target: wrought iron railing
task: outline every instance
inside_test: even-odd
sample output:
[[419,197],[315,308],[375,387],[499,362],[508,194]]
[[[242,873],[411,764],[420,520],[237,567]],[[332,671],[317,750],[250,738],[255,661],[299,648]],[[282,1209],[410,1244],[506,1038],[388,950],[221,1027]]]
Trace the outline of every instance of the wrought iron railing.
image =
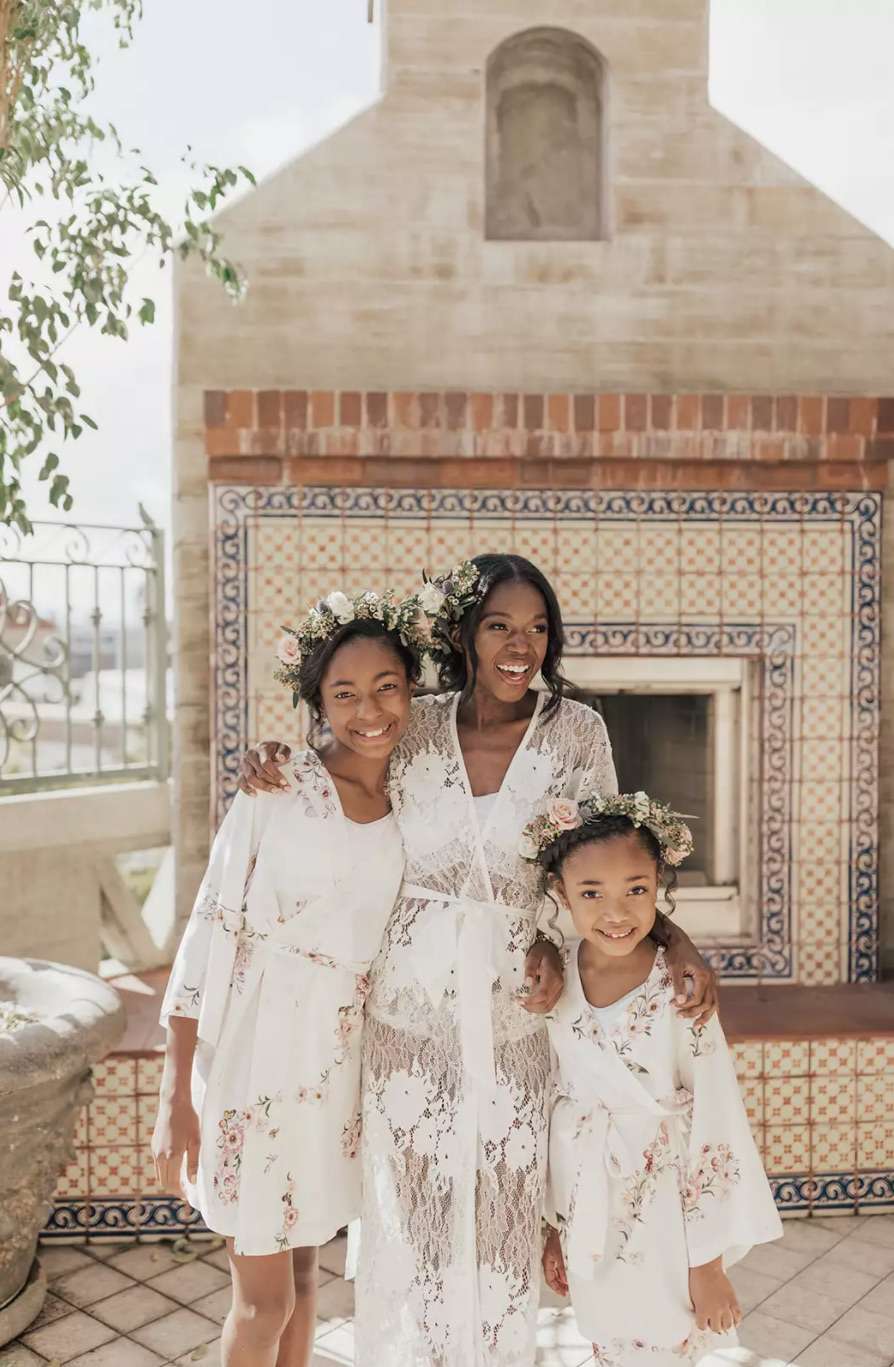
[[163,534],[140,507],[141,528],[35,521],[31,535],[0,525],[0,795],[92,783],[167,777],[168,767],[168,675]]

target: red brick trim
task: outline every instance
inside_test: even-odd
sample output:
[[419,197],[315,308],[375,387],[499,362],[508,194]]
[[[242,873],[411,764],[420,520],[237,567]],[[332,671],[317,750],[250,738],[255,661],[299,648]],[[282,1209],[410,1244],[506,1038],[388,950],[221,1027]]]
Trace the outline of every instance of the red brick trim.
[[819,395],[515,393],[236,390],[205,392],[206,447],[210,478],[215,481],[360,483],[415,484],[422,480],[433,485],[538,484],[644,487],[809,488],[883,488],[885,462],[894,458],[894,397]]

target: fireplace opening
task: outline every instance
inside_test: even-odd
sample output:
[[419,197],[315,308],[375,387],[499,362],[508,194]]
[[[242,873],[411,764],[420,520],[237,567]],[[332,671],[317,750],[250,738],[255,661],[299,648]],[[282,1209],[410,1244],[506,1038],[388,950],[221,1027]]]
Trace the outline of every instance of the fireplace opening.
[[734,938],[747,933],[745,918],[753,882],[746,853],[749,834],[748,791],[751,664],[747,659],[628,656],[566,659],[567,672],[578,688],[578,697],[602,713],[611,739],[620,791],[644,790],[688,816],[695,843],[694,852],[678,872],[677,915],[686,930],[704,940]]

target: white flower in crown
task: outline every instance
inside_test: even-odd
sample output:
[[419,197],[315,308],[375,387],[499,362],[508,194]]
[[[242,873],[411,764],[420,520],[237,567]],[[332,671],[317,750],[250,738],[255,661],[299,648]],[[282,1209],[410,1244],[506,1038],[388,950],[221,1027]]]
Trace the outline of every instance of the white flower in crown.
[[301,657],[301,646],[297,637],[291,633],[284,633],[278,643],[276,651],[277,657],[283,665],[290,666],[298,663]]
[[573,799],[554,799],[549,805],[547,812],[548,820],[560,831],[572,830],[581,825],[582,821],[577,802]]
[[427,580],[418,595],[423,612],[431,616],[437,616],[441,611],[445,602],[445,593],[434,583]]
[[332,591],[324,601],[326,606],[340,624],[344,625],[354,620],[356,615],[355,608],[350,599],[341,591]]

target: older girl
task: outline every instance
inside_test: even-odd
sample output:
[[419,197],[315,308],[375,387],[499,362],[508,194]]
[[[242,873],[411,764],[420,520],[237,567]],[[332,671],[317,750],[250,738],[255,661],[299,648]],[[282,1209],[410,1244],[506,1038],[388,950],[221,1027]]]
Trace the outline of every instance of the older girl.
[[153,1147],[160,1182],[170,1190],[179,1184],[212,1230],[226,1237],[234,1288],[233,1304],[222,1333],[224,1367],[307,1367],[314,1334],[317,1249],[359,1212],[360,1029],[369,971],[400,884],[403,861],[400,837],[386,793],[385,768],[409,721],[411,689],[419,674],[417,605],[366,594],[353,601],[334,593],[284,642],[280,675],[329,724],[326,748],[302,751],[284,771],[289,794],[281,799],[236,797],[215,840],[207,872],[174,965],[161,1013],[168,1030],[165,1070]]
[[[539,877],[517,852],[520,829],[555,798],[574,797],[580,789],[616,792],[610,745],[600,716],[568,698],[560,670],[563,636],[559,606],[549,582],[527,559],[507,555],[481,555],[424,590],[446,694],[416,701],[411,724],[390,765],[390,789],[407,859],[403,886],[373,970],[363,1045],[363,1233],[357,1284],[356,1361],[359,1367],[526,1367],[534,1363],[542,1204],[545,1186],[550,1055],[544,1023],[530,1009],[549,1010],[561,991],[560,957],[552,945],[535,942],[542,895]],[[713,1010],[711,979],[691,945],[675,930],[671,962],[697,974],[695,1014]],[[270,767],[260,782],[277,782]],[[248,772],[263,768],[254,755]],[[531,688],[539,674],[546,690]]]

